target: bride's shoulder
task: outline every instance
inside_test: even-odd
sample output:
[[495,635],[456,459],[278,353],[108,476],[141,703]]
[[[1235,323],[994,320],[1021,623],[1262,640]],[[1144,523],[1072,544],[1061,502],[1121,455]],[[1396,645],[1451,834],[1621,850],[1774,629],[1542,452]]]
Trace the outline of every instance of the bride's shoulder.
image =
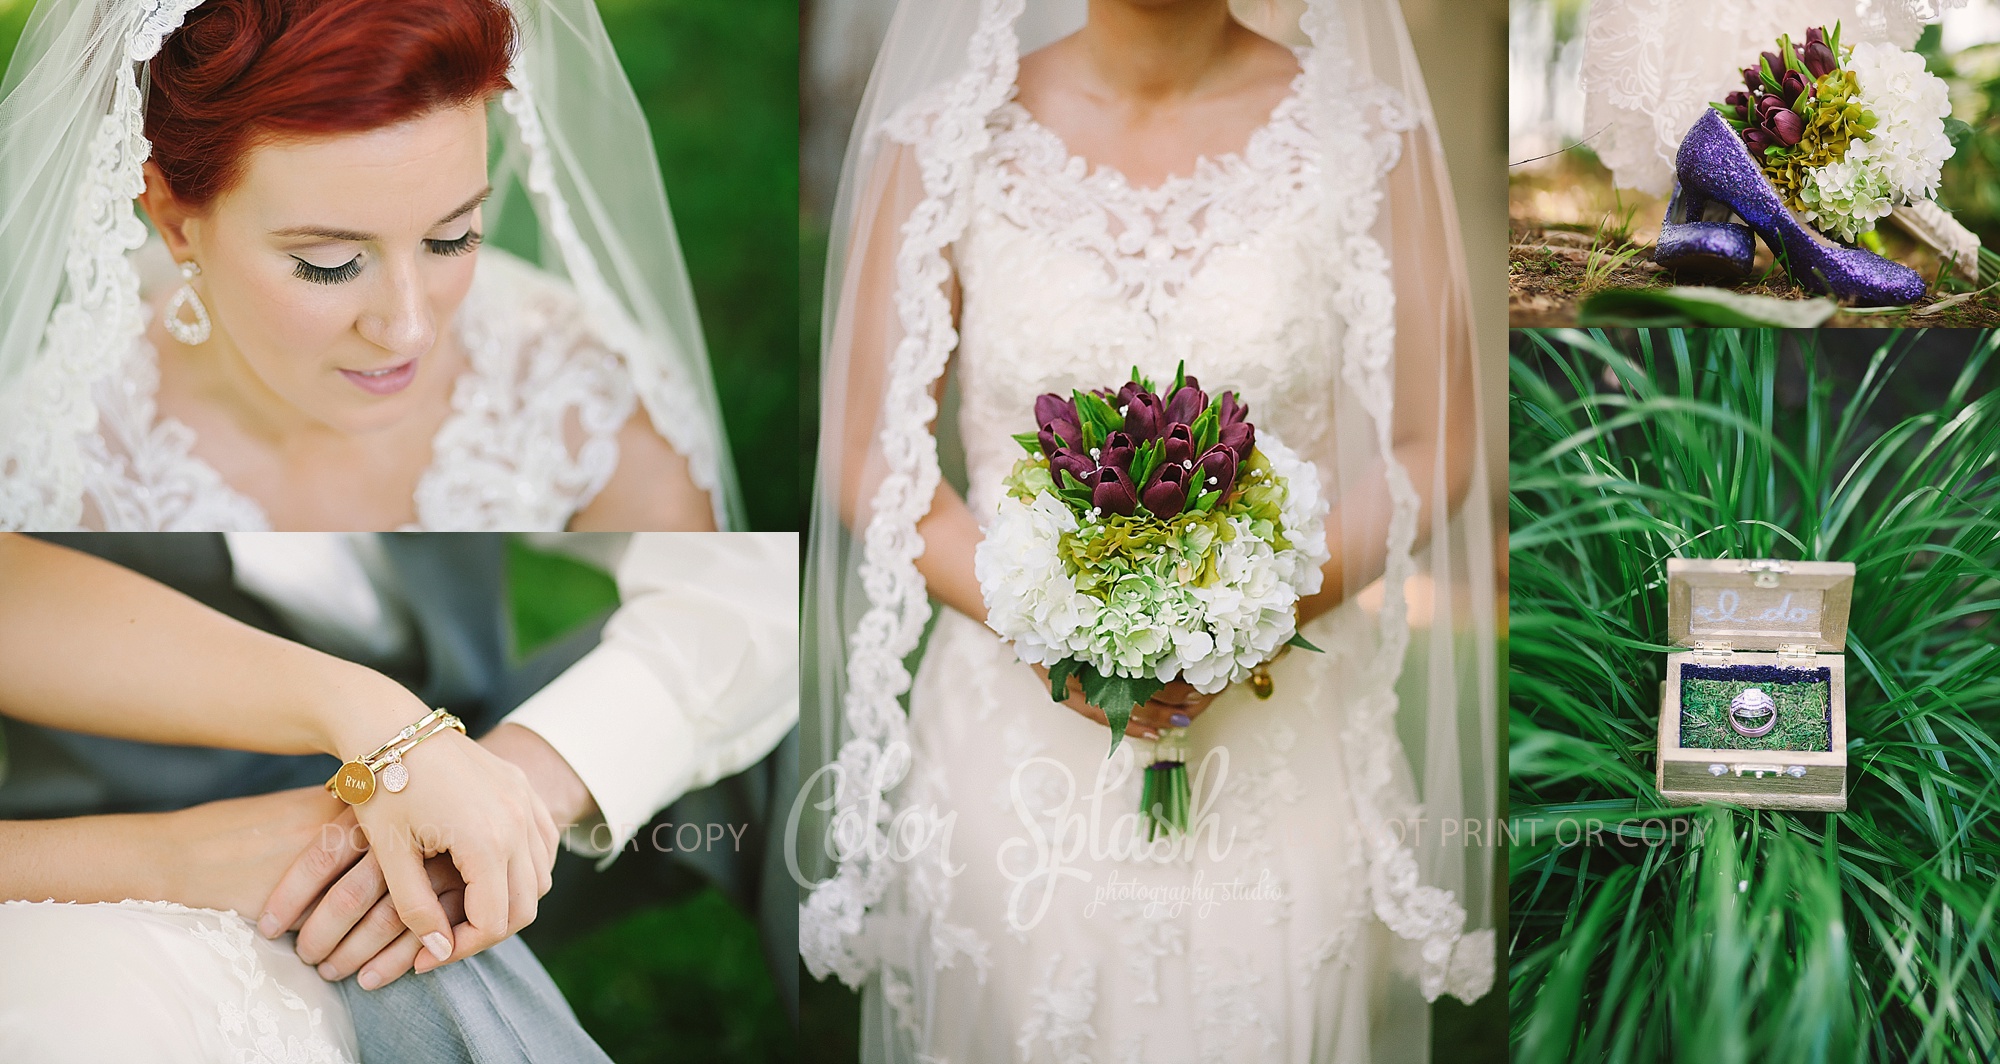
[[562,370],[601,372],[623,368],[571,283],[566,279],[501,249],[482,248],[472,286],[458,314],[460,337],[467,342],[474,369],[489,374],[500,372],[524,378]]

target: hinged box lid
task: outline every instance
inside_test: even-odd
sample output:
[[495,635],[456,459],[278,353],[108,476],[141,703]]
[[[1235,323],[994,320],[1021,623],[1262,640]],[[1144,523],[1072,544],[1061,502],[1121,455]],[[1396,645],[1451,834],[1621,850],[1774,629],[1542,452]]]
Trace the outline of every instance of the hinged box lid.
[[1776,651],[1788,656],[1844,651],[1855,570],[1852,562],[1783,561],[1768,559],[1693,559],[1676,557],[1667,560],[1669,637],[1674,644],[1712,652],[1732,650]]

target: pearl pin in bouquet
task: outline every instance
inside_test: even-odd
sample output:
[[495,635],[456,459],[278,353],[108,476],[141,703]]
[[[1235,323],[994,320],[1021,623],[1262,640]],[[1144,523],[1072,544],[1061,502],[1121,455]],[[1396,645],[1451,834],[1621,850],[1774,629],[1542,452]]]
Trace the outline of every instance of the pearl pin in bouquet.
[[[1022,661],[1047,667],[1054,701],[1067,699],[1071,676],[1079,681],[1087,702],[1106,713],[1114,753],[1135,708],[1177,677],[1207,695],[1246,678],[1289,645],[1316,650],[1297,633],[1297,603],[1319,589],[1327,553],[1322,522],[1327,511],[1315,467],[1249,422],[1247,408],[1232,391],[1211,398],[1182,367],[1163,394],[1137,372],[1119,389],[1044,395],[1035,400],[1036,430],[1015,436],[1026,452],[1005,481],[1006,492],[974,558],[990,627],[1011,642]],[[1164,733],[1141,795],[1150,834],[1186,830],[1185,728]]]

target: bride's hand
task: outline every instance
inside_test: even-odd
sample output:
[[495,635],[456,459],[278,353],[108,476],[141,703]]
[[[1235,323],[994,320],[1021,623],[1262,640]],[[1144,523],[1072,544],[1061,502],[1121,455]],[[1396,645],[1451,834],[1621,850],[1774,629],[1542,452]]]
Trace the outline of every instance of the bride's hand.
[[[548,890],[559,836],[546,806],[520,769],[457,732],[444,730],[404,756],[410,782],[400,794],[383,791],[349,811],[362,830],[356,839],[335,831],[294,852],[295,861],[267,902],[258,929],[269,938],[297,925],[309,906],[340,878],[356,877],[342,887],[373,905],[373,876],[387,892],[397,919],[426,949],[414,959],[419,973],[492,947],[534,920],[539,897]],[[446,911],[425,861],[446,853],[464,885],[462,922]],[[371,867],[355,872],[363,845]],[[359,743],[346,743],[342,749],[362,749]]]
[[161,862],[166,874],[163,898],[193,907],[232,910],[248,916],[262,911],[264,900],[303,848],[310,845],[343,805],[321,787],[307,787],[259,795],[214,801],[159,816],[167,827],[153,839],[162,846]]
[[[1146,703],[1135,707],[1125,731],[1126,737],[1151,740],[1157,738],[1160,731],[1172,727],[1185,727],[1208,708],[1218,694],[1202,694],[1184,681],[1177,679],[1168,683]],[[1108,727],[1108,721],[1102,709],[1086,703],[1079,679],[1072,677],[1069,682],[1069,696],[1061,704],[1089,720]],[[1044,691],[1050,689],[1049,672],[1043,665],[1033,665]]]

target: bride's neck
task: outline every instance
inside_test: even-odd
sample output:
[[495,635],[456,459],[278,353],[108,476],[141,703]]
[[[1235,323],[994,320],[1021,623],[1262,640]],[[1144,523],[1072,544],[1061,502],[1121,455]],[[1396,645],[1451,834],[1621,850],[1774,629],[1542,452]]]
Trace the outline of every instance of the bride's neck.
[[282,451],[296,444],[329,437],[335,430],[300,411],[262,381],[228,339],[217,330],[198,353],[171,343],[159,349],[177,361],[191,392],[205,397],[210,406],[225,411],[241,432]]
[[1223,0],[1172,0],[1166,3],[1144,4],[1121,0],[1090,0],[1087,23],[1074,39],[1083,57],[1105,87],[1125,97],[1143,100],[1162,100],[1186,96],[1201,90],[1240,44],[1238,34],[1249,32],[1235,22]]

